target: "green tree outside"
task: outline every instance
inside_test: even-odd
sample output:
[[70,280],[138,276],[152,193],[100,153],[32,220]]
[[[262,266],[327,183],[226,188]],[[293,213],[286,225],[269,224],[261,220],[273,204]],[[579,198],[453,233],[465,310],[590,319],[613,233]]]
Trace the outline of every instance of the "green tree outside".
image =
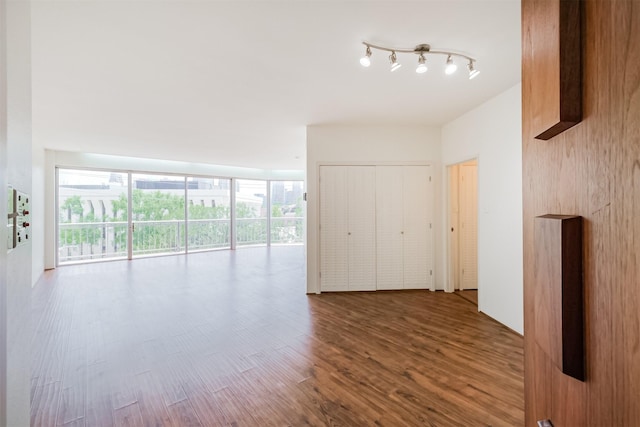
[[[185,212],[185,196],[157,191],[147,191],[135,188],[132,192],[132,218],[135,228],[133,235],[133,253],[155,253],[184,250],[184,226]],[[230,206],[206,206],[191,204],[188,206],[189,224],[189,247],[204,249],[230,246]],[[92,255],[95,246],[99,246],[104,254],[108,229],[112,229],[113,237],[113,252],[121,253],[127,249],[127,224],[114,224],[113,226],[85,227],[79,229],[67,228],[60,230],[60,245],[79,245],[82,251],[88,245]],[[59,209],[60,223],[127,222],[127,195],[123,193],[116,200],[111,201],[112,215],[97,219],[92,212],[84,213],[82,197],[78,195],[68,197]],[[238,242],[266,242],[267,225],[265,219],[260,217],[260,209],[245,203],[237,203],[236,208]],[[271,210],[271,217],[286,220],[283,210],[284,206],[274,205]],[[301,198],[296,204],[295,215],[302,216]],[[296,235],[301,236],[303,226],[296,221]],[[167,223],[153,224],[144,224],[156,221],[172,221]]]

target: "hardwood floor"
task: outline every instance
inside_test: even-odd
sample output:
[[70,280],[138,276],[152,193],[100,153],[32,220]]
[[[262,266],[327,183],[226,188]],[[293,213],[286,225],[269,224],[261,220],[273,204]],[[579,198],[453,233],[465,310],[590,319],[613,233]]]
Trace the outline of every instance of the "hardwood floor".
[[473,289],[471,290],[455,291],[455,294],[474,304],[478,307],[478,290]]
[[305,295],[303,247],[276,247],[269,249],[257,248],[64,267],[48,272],[34,289],[32,313],[35,328],[32,375],[32,425],[37,426],[201,426],[369,426],[514,426],[523,424],[523,338],[477,311],[476,307],[454,294],[413,291]]

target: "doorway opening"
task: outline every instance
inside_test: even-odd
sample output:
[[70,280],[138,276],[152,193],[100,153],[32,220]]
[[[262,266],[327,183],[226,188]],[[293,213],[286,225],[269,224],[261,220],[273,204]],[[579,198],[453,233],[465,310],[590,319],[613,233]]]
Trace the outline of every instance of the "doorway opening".
[[448,209],[449,237],[449,290],[457,292],[464,298],[478,305],[478,194],[477,190],[478,176],[478,162],[476,158],[462,163],[452,165],[448,167],[449,179],[449,205]]

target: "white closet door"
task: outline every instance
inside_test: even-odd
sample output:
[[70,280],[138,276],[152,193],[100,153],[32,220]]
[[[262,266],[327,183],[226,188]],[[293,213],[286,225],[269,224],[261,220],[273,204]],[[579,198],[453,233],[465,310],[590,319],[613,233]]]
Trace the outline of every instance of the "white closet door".
[[432,219],[432,184],[430,180],[430,166],[403,166],[403,185],[404,189],[403,208],[404,238],[404,289],[431,289],[432,272],[433,266],[432,233],[431,225]]
[[425,256],[426,258],[425,271],[427,275],[427,288],[431,289],[435,291],[434,276],[435,257],[434,240],[434,226],[433,228],[435,206],[434,202],[435,198],[435,188],[432,180],[433,172],[431,166],[425,166],[425,175],[421,177],[426,180],[428,175],[428,183],[426,183],[425,193],[426,217],[425,227],[427,236],[426,239]]
[[403,166],[376,166],[376,195],[377,269],[377,289],[383,290],[402,289],[404,280],[403,249]]
[[349,269],[348,273],[349,281],[349,290],[376,290],[376,211],[376,183],[374,166],[349,166],[348,171],[348,233]]
[[344,166],[320,166],[320,276],[321,291],[347,291],[349,278],[348,257],[348,187],[347,183],[348,173],[348,168]]
[[460,237],[461,241],[460,248],[461,289],[477,289],[478,274],[477,261],[477,219],[478,215],[477,206],[477,165],[473,164],[462,164],[460,167],[461,180],[460,185],[460,208],[461,232]]

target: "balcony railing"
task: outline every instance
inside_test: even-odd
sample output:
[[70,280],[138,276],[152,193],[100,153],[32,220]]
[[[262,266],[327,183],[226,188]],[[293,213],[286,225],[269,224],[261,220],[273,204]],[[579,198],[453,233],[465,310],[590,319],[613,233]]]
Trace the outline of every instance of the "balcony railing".
[[[303,235],[304,217],[273,217],[271,220],[271,244],[299,244],[303,243]],[[267,244],[267,218],[240,218],[236,219],[236,242],[238,246],[261,245]]]
[[188,221],[188,235],[189,233],[188,245],[189,251],[208,250],[213,249],[230,248],[230,229],[231,227],[229,219],[198,219]]
[[265,245],[267,242],[267,218],[236,218],[236,243],[238,246]]
[[163,220],[161,221],[135,221],[133,224],[133,250],[132,252],[134,256],[171,253],[178,253],[185,252],[185,220]]
[[[59,223],[59,243],[58,258],[59,264],[89,260],[127,257],[127,221],[109,222]],[[138,256],[185,252],[185,220],[165,220],[163,221],[135,221],[133,236],[133,255]],[[210,250],[230,247],[230,219],[195,219],[188,221],[188,251]],[[278,217],[271,219],[271,244],[298,244],[303,242],[303,217]],[[267,243],[267,218],[237,218],[236,223],[236,242],[238,246],[263,245]]]
[[303,243],[304,225],[304,217],[275,217],[271,219],[271,244],[299,244]]
[[117,221],[119,222],[94,222],[72,223],[59,223],[58,260],[61,263],[72,262],[86,260],[109,258],[118,258],[127,257],[127,231],[128,227],[127,222]]

